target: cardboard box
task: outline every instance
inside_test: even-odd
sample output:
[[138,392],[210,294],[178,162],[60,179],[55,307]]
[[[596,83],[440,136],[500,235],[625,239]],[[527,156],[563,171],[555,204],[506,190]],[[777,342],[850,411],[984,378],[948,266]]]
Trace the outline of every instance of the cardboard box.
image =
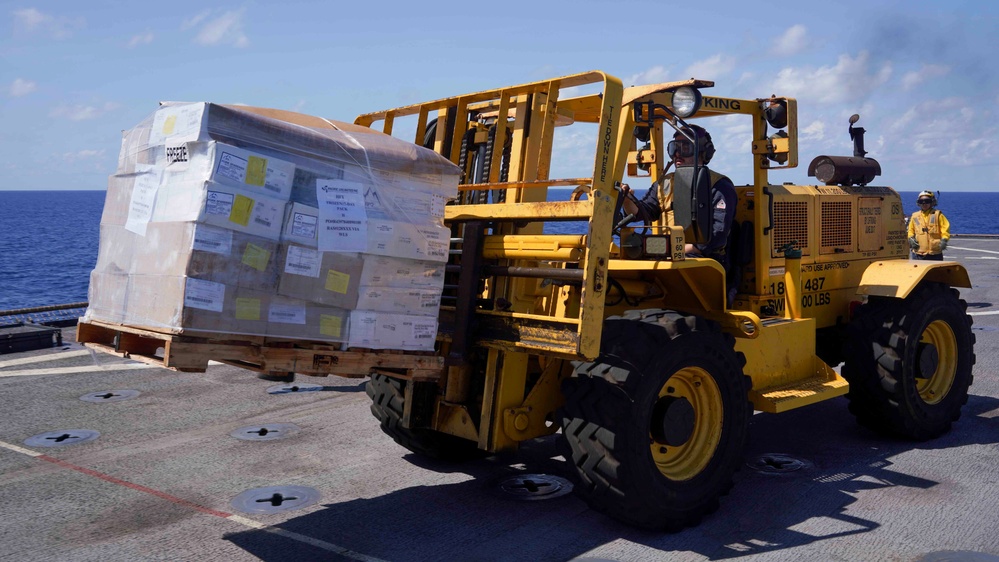
[[438,194],[417,192],[380,185],[367,186],[364,193],[365,209],[367,218],[428,225],[443,224],[444,210],[446,199]]
[[126,317],[127,295],[129,278],[127,274],[95,271],[91,272],[88,290],[88,307],[83,318],[88,321],[99,321],[118,324],[125,324]]
[[420,316],[438,316],[441,299],[441,291],[432,289],[397,288],[361,286],[358,290],[357,309],[384,312],[390,312]]
[[308,301],[347,309],[356,308],[359,282],[363,263],[360,255],[349,253],[321,252],[314,248],[293,244],[281,244],[279,255],[280,273],[277,291],[280,295],[297,298]]
[[437,333],[437,317],[429,317],[359,310],[355,310],[350,313],[348,346],[360,348],[433,351]]
[[106,273],[177,276],[189,275],[201,279],[272,292],[276,291],[278,278],[278,244],[272,240],[230,230],[197,223],[151,223],[143,236],[134,233],[121,226],[105,225],[100,226],[100,242],[95,270]]
[[450,229],[442,225],[418,225],[394,221],[370,219],[367,222],[367,253],[377,255],[435,262],[447,262],[450,243]]
[[163,169],[162,181],[172,183],[199,181],[209,181],[241,188],[247,191],[287,201],[291,192],[292,180],[295,174],[295,165],[279,158],[215,141],[205,142],[189,142],[166,146],[156,163]]
[[268,309],[267,335],[274,337],[335,342],[347,341],[350,311],[339,308],[276,295],[270,302]]
[[212,182],[180,182],[159,185],[150,222],[197,222],[229,229],[277,241],[280,237],[286,202],[234,187]]
[[316,248],[318,243],[319,221],[319,210],[315,207],[296,202],[292,202],[287,206],[280,239],[285,243],[291,243]]
[[223,332],[225,325],[223,321],[227,286],[221,283],[180,276],[140,275],[129,275],[125,324],[148,329],[173,333],[192,332]]
[[446,264],[439,262],[433,262],[366,254],[362,255],[363,265],[359,284],[372,287],[389,287],[423,289],[433,289],[440,292],[443,288],[445,270]]

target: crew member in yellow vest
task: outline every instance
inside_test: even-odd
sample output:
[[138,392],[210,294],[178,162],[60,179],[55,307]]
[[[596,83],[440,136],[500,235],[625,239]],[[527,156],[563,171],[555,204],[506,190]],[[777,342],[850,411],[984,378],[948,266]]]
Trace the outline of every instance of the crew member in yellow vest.
[[936,209],[937,201],[935,195],[930,191],[926,190],[919,193],[917,200],[920,209],[913,213],[908,223],[908,233],[912,259],[927,260],[943,260],[943,252],[946,248],[950,237],[949,222],[940,210]]

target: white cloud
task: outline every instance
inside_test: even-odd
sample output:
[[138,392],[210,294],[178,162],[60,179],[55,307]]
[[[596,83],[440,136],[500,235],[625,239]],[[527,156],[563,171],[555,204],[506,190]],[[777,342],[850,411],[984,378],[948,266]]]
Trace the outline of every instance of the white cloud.
[[70,152],[62,154],[64,162],[76,162],[103,158],[106,153],[105,148],[100,150],[82,150],[75,152]]
[[653,84],[660,83],[668,81],[668,72],[663,66],[657,65],[639,73],[630,76],[623,81],[625,86]]
[[181,25],[181,29],[184,30],[190,29],[196,26],[203,21],[210,15],[210,11],[205,10],[183,21]]
[[[927,164],[945,166],[974,166],[994,162],[999,155],[999,121],[991,110],[972,107],[963,98],[954,97],[941,100],[926,101],[911,108],[896,120],[890,123],[887,130],[890,136],[885,143],[885,149],[889,157],[896,162]],[[943,112],[939,111],[941,107],[950,108]]]
[[800,129],[798,135],[802,141],[822,141],[825,137],[825,124],[823,121],[817,120],[805,127]]
[[870,69],[869,54],[862,50],[854,59],[845,54],[840,56],[835,66],[825,66],[814,69],[810,67],[789,67],[781,70],[773,84],[775,91],[785,92],[792,97],[807,98],[817,103],[857,102],[867,98],[871,92],[883,85],[892,74],[891,63],[885,63],[878,69]]
[[787,29],[783,35],[779,38],[774,46],[771,50],[772,54],[780,56],[790,56],[798,54],[805,50],[809,45],[807,30],[805,26],[798,24]]
[[110,102],[106,102],[103,106],[97,107],[93,106],[81,105],[70,106],[66,105],[59,106],[53,109],[49,114],[50,117],[57,118],[64,118],[73,121],[80,121],[94,119],[104,114],[117,108],[117,104]]
[[128,44],[128,47],[131,48],[144,44],[150,44],[154,38],[154,34],[151,32],[144,32],[146,33],[139,34],[132,37]]
[[15,30],[31,33],[37,31],[42,32],[56,39],[64,39],[70,36],[74,30],[85,26],[85,19],[81,18],[71,18],[63,16],[57,18],[33,8],[29,8],[14,11]]
[[902,86],[904,90],[909,90],[923,82],[930,79],[937,78],[947,75],[950,71],[949,66],[939,65],[928,65],[924,64],[918,71],[911,71],[905,74],[902,80]]
[[200,29],[194,41],[199,44],[206,45],[216,45],[225,44],[240,48],[248,46],[249,40],[243,31],[243,23],[244,9],[229,11],[214,19],[206,20],[204,16],[199,15],[191,26],[200,25]]
[[46,23],[51,21],[52,17],[42,13],[34,8],[15,10],[13,13],[16,25],[27,31],[32,31]]
[[715,80],[731,72],[735,67],[735,58],[721,54],[717,54],[705,60],[695,62],[686,69],[681,79],[691,78],[695,78],[703,80]]
[[20,78],[16,78],[11,85],[9,89],[9,95],[12,97],[20,97],[34,92],[37,88],[37,84],[32,81]]

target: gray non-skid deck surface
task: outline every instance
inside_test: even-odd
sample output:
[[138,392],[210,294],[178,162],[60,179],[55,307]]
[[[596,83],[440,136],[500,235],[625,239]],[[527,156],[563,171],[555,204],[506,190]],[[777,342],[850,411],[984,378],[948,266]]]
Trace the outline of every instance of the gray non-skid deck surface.
[[[203,374],[177,373],[83,351],[77,346],[0,356],[0,443],[0,519],[0,560],[411,560],[966,560],[999,560],[999,240],[955,239],[947,255],[968,266],[975,287],[961,292],[974,316],[978,360],[969,402],[954,430],[937,441],[918,443],[885,439],[857,426],[842,398],[783,414],[753,416],[748,460],[766,453],[783,453],[806,462],[806,468],[778,476],[744,468],[719,510],[698,526],[675,534],[646,533],[629,528],[593,512],[572,495],[544,501],[518,502],[497,493],[496,481],[517,473],[565,474],[551,438],[526,443],[520,453],[457,465],[439,465],[414,457],[383,434],[371,414],[362,379],[302,377],[300,381],[324,384],[322,391],[269,395],[274,384],[234,367],[213,365]],[[275,514],[240,514],[229,503],[245,490],[276,485],[310,486],[322,495],[314,506]],[[27,447],[23,440],[43,432],[73,429],[99,430],[101,436],[92,442],[60,448]],[[268,423],[293,423],[302,430],[286,440],[244,441],[228,435],[237,428]],[[80,396],[116,388],[140,391],[137,398],[107,403],[85,402]]]

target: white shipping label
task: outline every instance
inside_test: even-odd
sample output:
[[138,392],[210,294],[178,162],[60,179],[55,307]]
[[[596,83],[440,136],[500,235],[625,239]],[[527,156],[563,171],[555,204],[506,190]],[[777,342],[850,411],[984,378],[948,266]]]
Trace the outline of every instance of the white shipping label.
[[234,194],[217,191],[213,191],[209,190],[207,195],[206,204],[206,210],[207,214],[212,215],[229,216],[232,212],[234,198]]
[[126,230],[145,237],[147,225],[151,220],[161,179],[161,170],[155,166],[136,164],[137,175],[134,181],[129,210],[125,226]]
[[364,252],[367,248],[367,218],[363,193],[363,184],[339,180],[318,179],[317,184],[317,195],[319,202],[319,221],[318,246],[321,251],[349,252]]
[[437,333],[437,320],[413,320],[413,339],[417,342],[423,343],[432,342],[435,340]]
[[276,206],[266,204],[262,201],[257,201],[254,207],[252,215],[252,221],[257,225],[270,229],[280,227],[282,209]]
[[231,255],[231,251],[233,238],[233,231],[226,229],[213,227],[206,225],[198,225],[195,234],[193,248],[195,250],[205,251],[222,255],[227,256]]
[[433,194],[431,209],[431,216],[437,218],[443,219],[445,215],[445,208],[447,200],[446,198],[438,194]]
[[227,178],[239,183],[243,183],[246,177],[246,173],[248,161],[230,152],[222,152],[219,158],[219,162],[216,171],[216,175]]
[[318,216],[300,212],[293,212],[290,229],[293,236],[317,240]]
[[351,312],[350,319],[349,338],[351,342],[370,342],[374,340],[375,336],[378,317],[377,313],[365,311],[355,310]]
[[222,313],[225,293],[225,284],[192,278],[188,278],[185,289],[185,306],[187,307],[218,312]]
[[306,321],[306,309],[304,305],[297,305],[276,303],[272,303],[269,309],[268,321],[278,323],[305,325]]
[[289,246],[284,271],[287,273],[315,278],[319,278],[321,261],[321,253],[314,249],[295,246]]
[[201,133],[205,104],[200,103],[163,107],[155,112],[148,143],[151,146],[162,144],[168,140],[173,144],[190,141],[197,141]]

